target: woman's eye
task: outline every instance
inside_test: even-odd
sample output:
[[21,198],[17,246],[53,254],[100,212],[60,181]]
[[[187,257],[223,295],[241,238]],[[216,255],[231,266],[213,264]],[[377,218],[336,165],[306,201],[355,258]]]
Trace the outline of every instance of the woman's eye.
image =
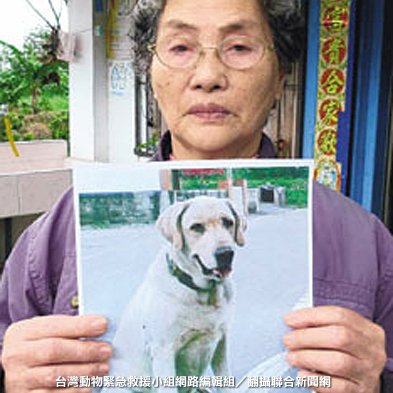
[[248,53],[252,52],[252,48],[245,45],[237,44],[238,45],[233,45],[227,49],[229,50],[228,51],[239,53]]
[[191,47],[183,44],[179,44],[177,45],[173,46],[168,50],[172,53],[177,54],[187,53],[185,52],[191,51]]
[[204,225],[197,223],[192,225],[191,225],[190,229],[195,232],[201,234],[205,232],[205,228]]

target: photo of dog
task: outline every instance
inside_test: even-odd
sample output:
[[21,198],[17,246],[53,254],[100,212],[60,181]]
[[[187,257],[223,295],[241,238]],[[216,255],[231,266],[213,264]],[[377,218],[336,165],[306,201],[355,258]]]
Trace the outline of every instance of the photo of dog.
[[[188,164],[184,168],[179,164],[142,165],[134,167],[112,166],[79,168],[74,177],[76,220],[78,289],[81,314],[102,314],[108,321],[108,330],[97,339],[111,344],[113,352],[107,377],[92,381],[93,393],[226,393],[230,390],[239,393],[269,393],[289,390],[255,385],[260,377],[296,378],[297,370],[288,365],[282,338],[289,330],[282,317],[293,309],[308,307],[312,304],[311,194],[312,170],[302,163],[284,162],[280,165],[253,161],[250,166],[230,161],[223,166],[200,168],[211,163]],[[293,388],[298,393],[308,392],[301,388]]]
[[[204,375],[210,366],[215,375],[226,376],[231,375],[227,353],[227,336],[234,296],[231,274],[235,264],[236,247],[245,245],[244,233],[246,229],[246,219],[230,200],[201,196],[170,205],[158,218],[156,225],[169,244],[167,248],[161,251],[150,267],[143,281],[124,312],[112,343],[116,349],[111,366],[113,375],[131,375],[160,377],[192,375],[198,377]],[[166,392],[171,389],[163,388]]]

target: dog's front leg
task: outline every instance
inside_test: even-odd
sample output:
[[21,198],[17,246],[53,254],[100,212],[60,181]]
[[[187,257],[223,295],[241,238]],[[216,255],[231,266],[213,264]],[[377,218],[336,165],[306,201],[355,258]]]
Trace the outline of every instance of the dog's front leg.
[[226,335],[224,334],[219,341],[216,348],[212,359],[211,364],[213,371],[216,376],[230,376],[230,368],[228,363],[227,348]]
[[[225,333],[223,335],[218,343],[211,362],[211,366],[215,376],[223,376],[232,377],[231,373],[228,360],[227,343]],[[227,387],[217,389],[222,392],[234,391],[229,386]]]

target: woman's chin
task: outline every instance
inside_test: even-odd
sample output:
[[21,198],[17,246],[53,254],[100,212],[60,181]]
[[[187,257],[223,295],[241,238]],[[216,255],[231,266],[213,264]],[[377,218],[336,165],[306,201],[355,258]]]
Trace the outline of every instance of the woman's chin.
[[171,130],[172,134],[172,142],[173,152],[175,157],[185,159],[185,155],[189,159],[218,159],[233,158],[242,156],[246,153],[241,150],[245,149],[254,151],[259,145],[260,141],[260,133],[252,133],[238,132],[240,126],[206,123],[197,125],[194,123],[177,131]]

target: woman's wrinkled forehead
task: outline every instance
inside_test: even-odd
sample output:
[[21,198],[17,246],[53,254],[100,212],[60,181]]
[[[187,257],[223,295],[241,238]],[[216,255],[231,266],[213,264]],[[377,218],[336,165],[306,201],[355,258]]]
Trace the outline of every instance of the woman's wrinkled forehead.
[[265,37],[271,37],[271,31],[266,17],[262,10],[260,0],[167,0],[161,12],[158,28],[158,36],[169,33],[185,32],[194,34],[207,33],[214,31],[223,36],[233,33],[248,33],[254,35],[262,35]]

